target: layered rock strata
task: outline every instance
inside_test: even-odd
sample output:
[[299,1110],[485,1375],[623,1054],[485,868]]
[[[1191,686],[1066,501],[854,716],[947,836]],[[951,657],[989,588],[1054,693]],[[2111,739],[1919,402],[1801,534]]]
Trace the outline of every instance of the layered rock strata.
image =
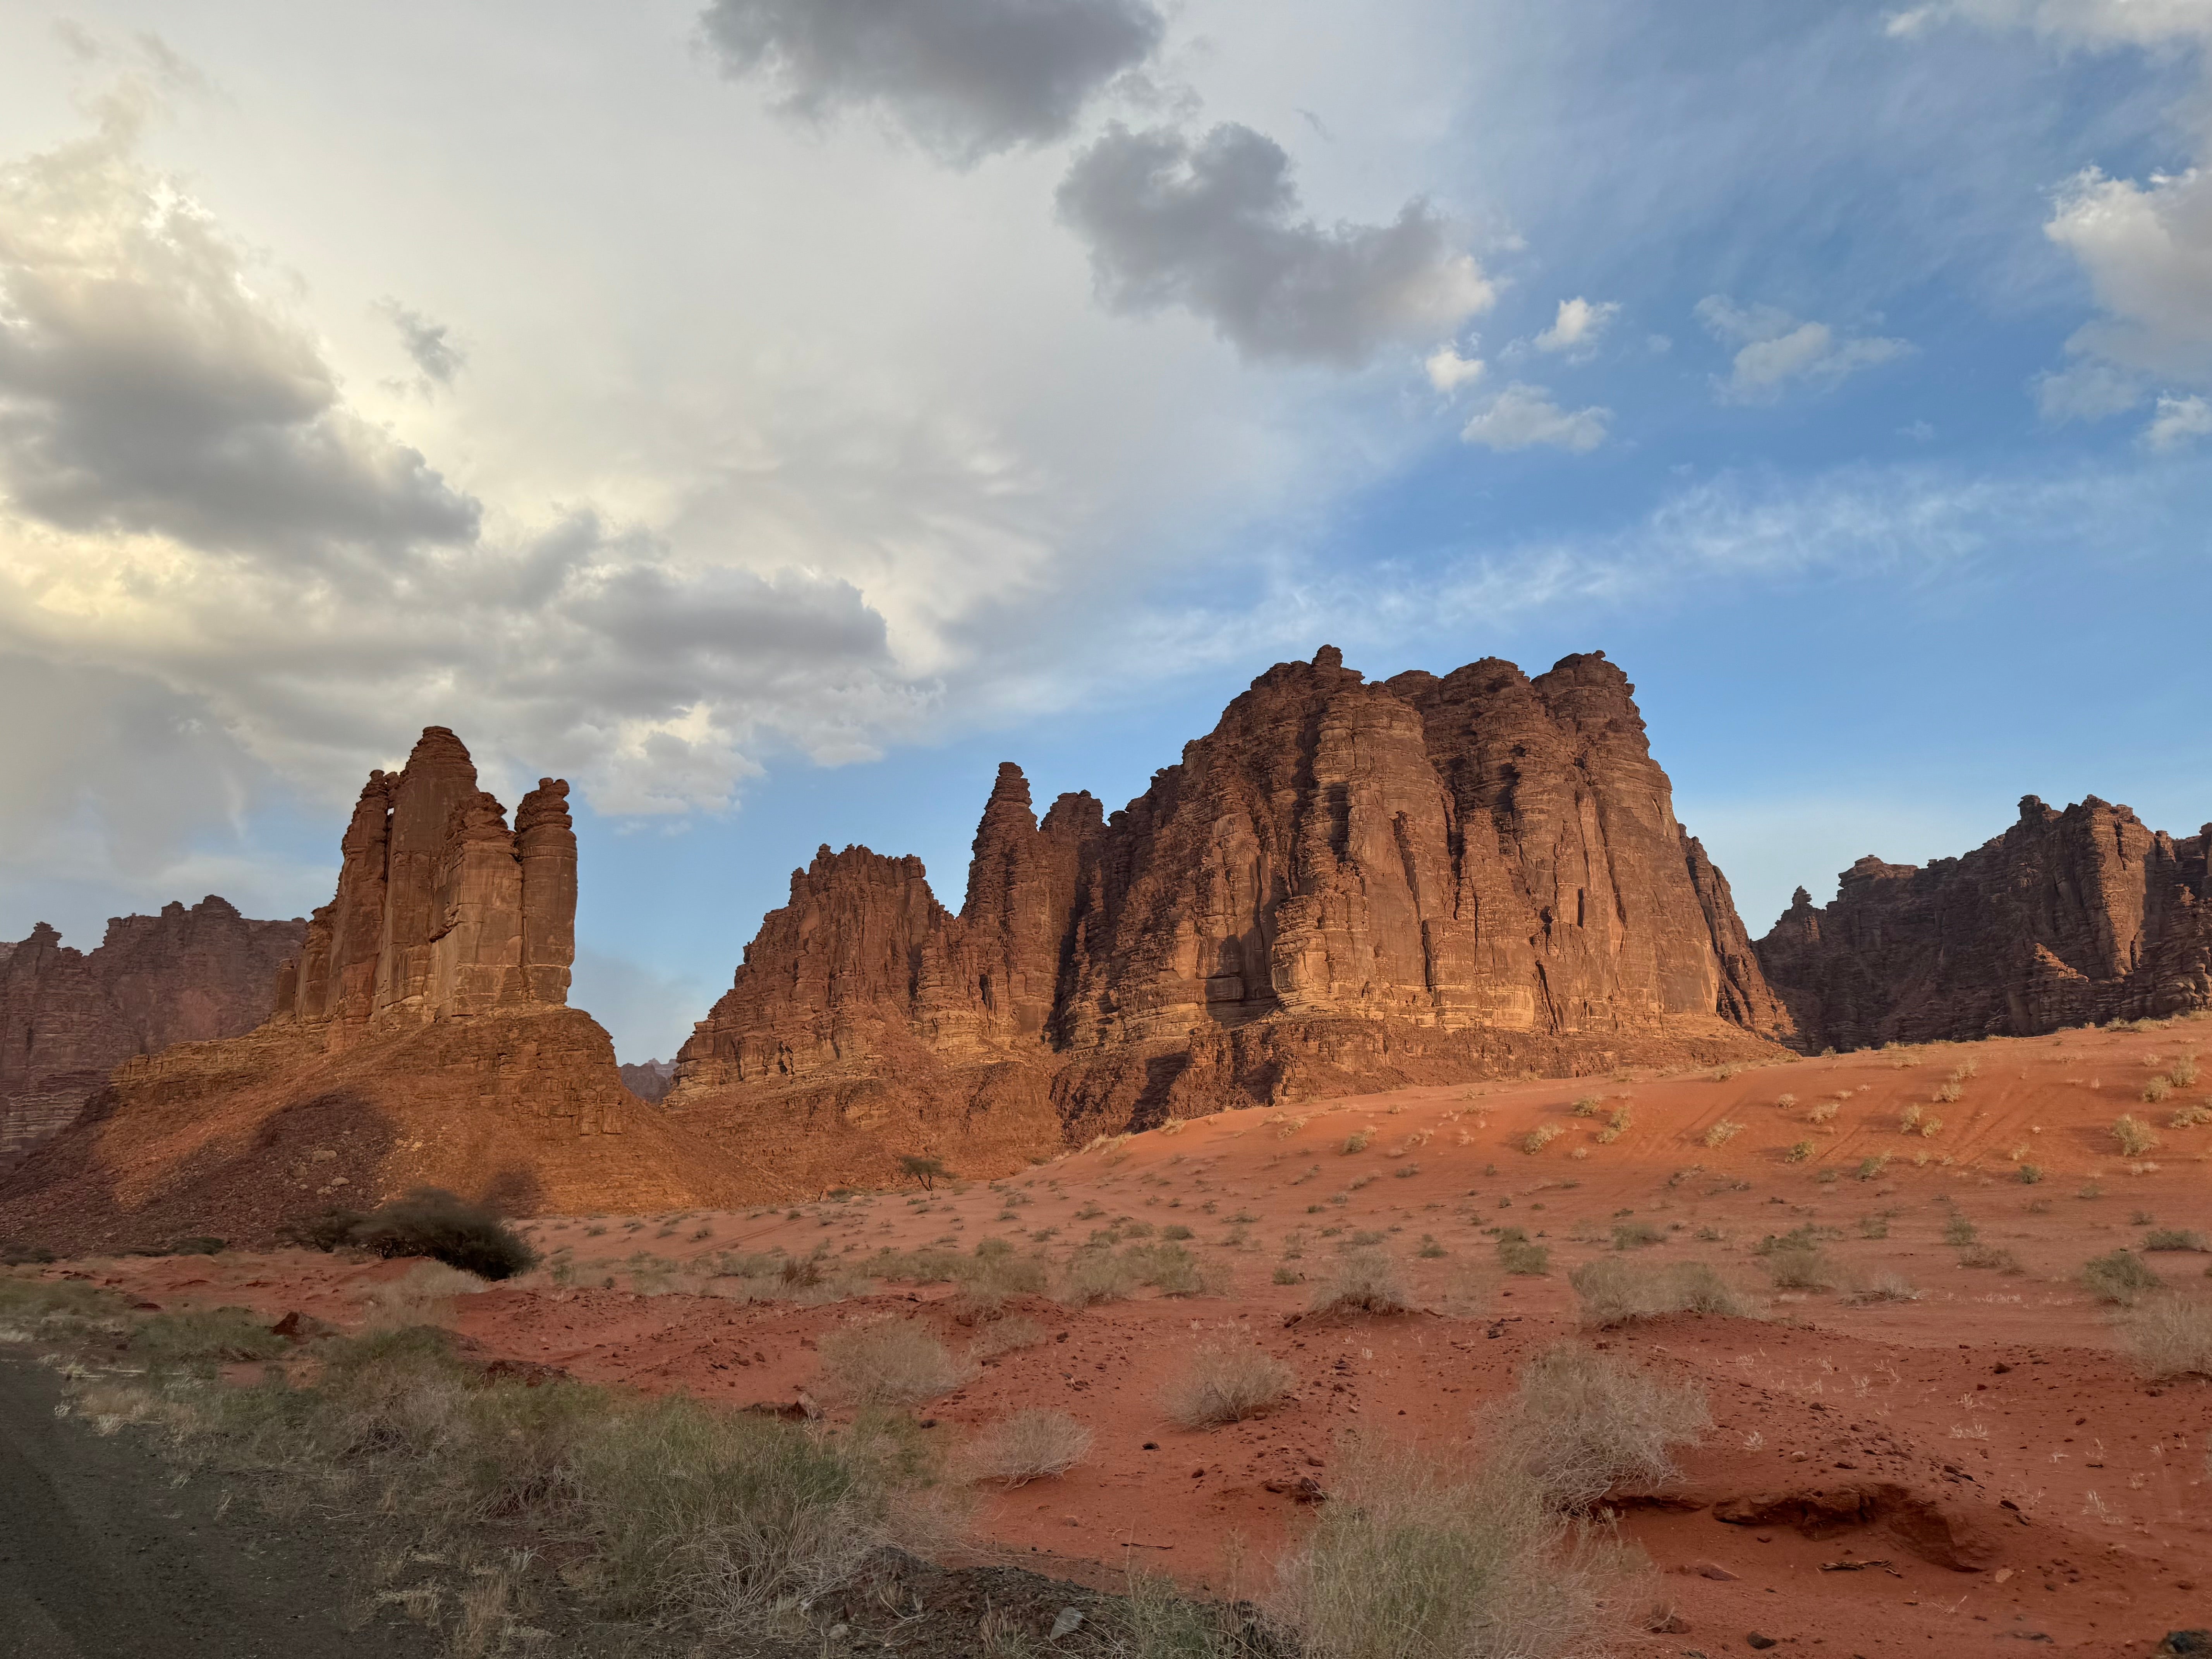
[[1888,1042],[2033,1035],[2118,1018],[2167,1016],[2212,1006],[2212,889],[2207,861],[2212,824],[2182,840],[2144,826],[2130,809],[2090,797],[2060,811],[2028,795],[2010,829],[1971,853],[1919,867],[1864,857],[1839,876],[1837,899],[1816,908],[1804,888],[1756,949],[1765,975],[1787,1004],[1803,1044],[1844,1050]]
[[609,1036],[583,1012],[565,1007],[573,956],[577,860],[563,781],[546,779],[524,799],[510,831],[499,802],[480,790],[466,750],[449,730],[427,729],[401,773],[373,773],[344,831],[337,894],[306,926],[301,951],[276,973],[275,1012],[257,1030],[222,1042],[184,1044],[119,1067],[71,1127],[40,1147],[0,1182],[10,1233],[70,1250],[151,1243],[188,1231],[264,1239],[290,1218],[335,1205],[365,1206],[416,1183],[444,1186],[515,1211],[665,1208],[727,1200],[758,1189],[737,1166],[650,1111],[623,1085]]
[[266,1015],[270,979],[281,962],[301,948],[304,921],[249,920],[220,896],[209,896],[195,906],[172,902],[157,915],[111,918],[102,944],[88,953],[64,946],[54,928],[41,921],[23,941],[0,944],[0,1164],[4,1164],[67,1125],[117,1065],[133,1056],[155,1054],[175,1042],[228,1037],[249,1030]]
[[918,860],[823,847],[747,950],[732,986],[682,1050],[670,1107],[754,1133],[775,1113],[819,1117],[814,1139],[846,1137],[854,1156],[889,1166],[884,1114],[904,1135],[998,1165],[1095,1132],[1231,1104],[1530,1069],[1565,1071],[1751,1049],[1790,1030],[1718,873],[1678,824],[1625,675],[1599,654],[1570,657],[1535,679],[1498,659],[1370,684],[1327,647],[1313,661],[1273,667],[1138,799],[1109,817],[1089,793],[1063,794],[1038,821],[1019,769],[1003,765],[981,817],[961,913],[937,903]]

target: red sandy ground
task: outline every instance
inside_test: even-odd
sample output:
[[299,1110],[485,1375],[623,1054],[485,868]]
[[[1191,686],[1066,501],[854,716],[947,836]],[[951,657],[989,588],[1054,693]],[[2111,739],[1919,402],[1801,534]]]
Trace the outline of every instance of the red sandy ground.
[[[1684,1629],[1626,1641],[1624,1656],[1737,1652],[1755,1631],[1807,1655],[2144,1655],[2168,1629],[2212,1625],[2212,1380],[2146,1383],[2075,1276],[2085,1258],[2140,1242],[2147,1224],[2212,1231],[2212,1129],[2166,1127],[2207,1085],[2145,1105],[2143,1084],[2212,1025],[1871,1052],[1703,1075],[1432,1088],[1202,1119],[1062,1158],[996,1187],[860,1196],[766,1212],[538,1221],[539,1244],[574,1251],[568,1286],[543,1273],[459,1300],[456,1328],[489,1353],[556,1365],[580,1377],[740,1404],[789,1401],[816,1386],[816,1337],[858,1315],[890,1311],[965,1342],[938,1285],[820,1305],[733,1302],[696,1276],[659,1295],[629,1290],[636,1251],[686,1261],[726,1249],[842,1256],[998,1237],[1059,1255],[1118,1217],[1191,1226],[1223,1294],[1116,1302],[1076,1313],[1040,1298],[1022,1306],[1051,1333],[920,1413],[948,1448],[1018,1405],[1063,1407],[1096,1431],[1090,1458],[1063,1479],[978,1493],[976,1540],[1041,1570],[1107,1583],[1133,1561],[1211,1592],[1265,1589],[1267,1563],[1310,1515],[1294,1495],[1302,1477],[1327,1485],[1341,1434],[1356,1428],[1449,1450],[1482,1444],[1484,1416],[1530,1357],[1577,1332],[1568,1268],[1608,1251],[1615,1219],[1651,1223],[1668,1236],[1638,1261],[1711,1261],[1748,1286],[1767,1283],[1753,1243],[1808,1222],[1844,1231],[1824,1248],[1847,1275],[1894,1271],[1921,1291],[1917,1301],[1853,1306],[1841,1293],[1783,1294],[1765,1322],[1680,1317],[1585,1335],[1707,1388],[1716,1425],[1684,1458],[1680,1507],[1631,1506],[1623,1524],[1651,1555]],[[71,1265],[162,1304],[229,1302],[355,1322],[364,1285],[404,1268],[291,1253]],[[1883,1522],[1809,1539],[1789,1525],[1720,1524],[1716,1503],[1881,1480],[1942,1506],[1974,1571],[1939,1564]],[[1297,1371],[1294,1399],[1253,1422],[1200,1432],[1172,1426],[1158,1394],[1206,1333],[1242,1326]],[[1354,1230],[1384,1233],[1425,1312],[1298,1321],[1314,1287],[1271,1282],[1294,1228],[1304,1234],[1294,1267],[1318,1281]],[[1549,1278],[1500,1278],[1486,1226],[1518,1224],[1553,1249]],[[1942,1232],[1957,1212],[2025,1271],[1964,1268]],[[2212,1296],[2204,1255],[2157,1253],[2143,1260],[2191,1295]],[[2109,1127],[2125,1110],[2155,1127],[2163,1143],[2144,1164],[2118,1155]],[[1583,1095],[1632,1108],[1633,1127],[1609,1145],[1571,1106]],[[1916,1102],[1946,1121],[1932,1139],[1903,1134],[1899,1114]],[[1954,1066],[1977,1063],[1957,1103],[1933,1103]],[[1541,1123],[1565,1131],[1534,1155],[1519,1146]],[[1848,1091],[1830,1125],[1808,1124],[1808,1110]],[[1725,1120],[1744,1128],[1711,1149],[1705,1133]],[[1886,1214],[1887,1237],[1862,1237],[1858,1220]],[[2017,1178],[2021,1158],[2046,1172],[2034,1186]],[[1817,1153],[1793,1164],[1785,1149],[1808,1139]]]

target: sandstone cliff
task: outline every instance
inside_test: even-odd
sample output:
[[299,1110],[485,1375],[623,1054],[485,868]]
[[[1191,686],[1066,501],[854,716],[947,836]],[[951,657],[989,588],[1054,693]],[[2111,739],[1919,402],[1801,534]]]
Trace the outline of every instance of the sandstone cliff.
[[210,896],[191,908],[172,902],[158,915],[111,918],[103,943],[88,954],[63,945],[57,931],[42,922],[23,941],[0,945],[0,1164],[12,1159],[69,1123],[116,1066],[132,1056],[155,1053],[176,1042],[228,1037],[252,1029],[267,1013],[269,981],[281,962],[298,950],[305,930],[302,921],[248,920],[220,896]]
[[[518,1211],[672,1208],[750,1192],[738,1167],[648,1110],[623,1086],[608,1034],[566,1001],[573,954],[577,858],[562,781],[545,779],[523,801],[511,832],[499,802],[480,790],[467,750],[449,730],[427,729],[401,773],[372,773],[343,835],[337,894],[307,925],[298,952],[275,972],[275,1012],[260,1028],[223,1042],[187,1042],[121,1066],[72,1124],[0,1180],[9,1233],[71,1250],[156,1242],[185,1231],[262,1240],[289,1219],[335,1205],[366,1206],[414,1184],[441,1185]],[[258,1010],[270,1007],[264,973]]]
[[1599,655],[1570,657],[1536,679],[1498,659],[1370,684],[1327,647],[1312,661],[1271,668],[1140,797],[1109,818],[1088,793],[1062,795],[1039,822],[1019,769],[1004,765],[981,817],[963,910],[951,915],[933,897],[919,860],[823,847],[746,951],[732,986],[683,1049],[669,1107],[724,1136],[780,1146],[798,1121],[811,1167],[836,1143],[854,1179],[889,1171],[898,1151],[951,1152],[971,1171],[1005,1167],[1094,1133],[1243,1103],[1532,1069],[1562,1072],[1753,1049],[1790,1025],[1764,979],[1722,878],[1678,824],[1625,675]]
[[641,1099],[649,1103],[657,1104],[665,1097],[674,1082],[675,1068],[673,1061],[654,1060],[638,1063],[622,1063],[617,1069],[623,1085]]
[[2085,1023],[2168,1015],[2212,1006],[2212,887],[2206,864],[2212,825],[2184,840],[2147,829],[2130,810],[2090,797],[2059,812],[2030,795],[2005,833],[1966,855],[1918,867],[1864,857],[1841,875],[1837,900],[1816,909],[1804,889],[1756,949],[1766,977],[1790,1009],[1803,1045],[1847,1049],[1886,1042],[2037,1035]]

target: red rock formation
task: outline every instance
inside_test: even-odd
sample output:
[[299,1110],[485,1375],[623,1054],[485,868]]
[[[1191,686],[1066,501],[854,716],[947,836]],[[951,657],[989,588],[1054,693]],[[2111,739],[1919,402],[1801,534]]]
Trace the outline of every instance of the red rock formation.
[[416,1183],[441,1185],[520,1210],[691,1206],[762,1193],[763,1182],[648,1110],[623,1086],[608,1035],[585,1014],[564,1006],[573,957],[577,861],[562,781],[544,779],[523,803],[512,833],[498,801],[480,791],[466,750],[450,731],[429,728],[399,775],[373,774],[345,832],[337,894],[308,926],[300,955],[276,975],[276,1012],[262,1028],[223,1042],[185,1044],[118,1069],[72,1127],[40,1147],[0,1182],[12,1232],[74,1250],[201,1231],[240,1239],[265,1237],[285,1219],[336,1203],[365,1205]]
[[376,1020],[478,1014],[501,1008],[564,1004],[574,957],[577,860],[563,781],[544,779],[522,803],[512,833],[498,801],[479,789],[466,747],[446,727],[427,727],[400,774],[371,773],[342,842],[343,859],[334,902],[314,913],[300,958],[277,980],[277,1014],[309,1025],[356,1026]]
[[[956,918],[934,902],[918,860],[823,848],[749,948],[733,985],[682,1051],[671,1108],[751,1136],[774,1115],[830,1110],[846,1133],[887,1098],[918,1103],[912,1133],[936,1135],[975,1172],[1133,1119],[1401,1081],[1614,1064],[1632,1054],[1677,1058],[1788,1030],[1787,1016],[1764,981],[1723,879],[1678,824],[1624,675],[1600,656],[1571,657],[1536,681],[1498,660],[1370,685],[1327,647],[1313,661],[1271,668],[1138,799],[1105,822],[1090,795],[1064,795],[1039,825],[1018,768],[1003,765],[979,825],[964,908]],[[890,1146],[878,1134],[865,1155],[887,1164]]]
[[650,1104],[659,1104],[664,1098],[674,1083],[675,1064],[671,1060],[653,1060],[643,1062],[621,1064],[617,1070],[623,1085],[640,1099]]
[[1840,876],[1838,899],[1817,909],[1803,888],[1756,951],[1765,975],[1789,1007],[1805,1045],[1848,1049],[1886,1042],[2037,1035],[2085,1023],[2168,1015],[2212,1006],[2212,885],[2206,864],[2212,825],[2182,841],[2144,827],[2131,811],[2091,797],[2059,812],[2029,795],[2014,826],[1972,853],[1919,867],[1863,858]]
[[251,1029],[266,1014],[268,981],[282,959],[300,949],[305,928],[301,921],[249,921],[221,897],[210,896],[191,908],[172,902],[156,916],[134,915],[110,920],[103,943],[88,954],[62,945],[56,930],[40,922],[22,942],[0,945],[0,1162],[14,1158],[66,1125],[118,1063],[179,1042],[233,1036]]

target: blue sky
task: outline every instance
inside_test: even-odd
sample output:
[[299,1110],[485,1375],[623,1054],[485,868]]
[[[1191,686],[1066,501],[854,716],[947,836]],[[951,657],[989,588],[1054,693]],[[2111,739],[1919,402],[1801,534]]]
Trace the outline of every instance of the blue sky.
[[0,935],[46,918],[89,945],[106,916],[214,890],[263,915],[323,902],[351,792],[433,720],[459,730],[504,799],[546,771],[575,779],[585,864],[577,993],[634,1059],[672,1049],[817,842],[921,853],[951,905],[995,763],[1120,805],[1268,663],[1334,642],[1370,674],[1602,648],[1630,672],[1684,819],[1730,876],[1753,932],[1863,852],[1922,861],[1999,832],[2021,794],[2117,799],[2178,834],[2205,819],[2212,263],[2206,0],[1963,0],[1936,5],[1253,4],[1092,0],[694,0],[624,9],[396,6],[341,18],[250,3],[198,15],[123,3],[0,16],[0,682],[32,715],[0,734]]

